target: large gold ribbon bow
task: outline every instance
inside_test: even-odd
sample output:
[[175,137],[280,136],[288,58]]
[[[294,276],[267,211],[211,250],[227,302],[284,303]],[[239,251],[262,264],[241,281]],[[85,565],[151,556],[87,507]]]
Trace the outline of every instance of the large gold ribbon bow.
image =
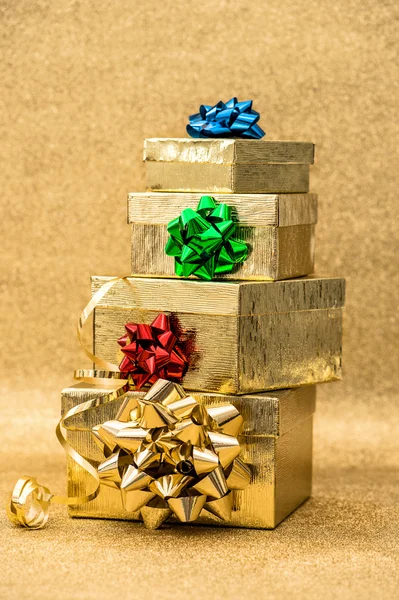
[[157,528],[173,514],[181,522],[196,521],[203,508],[223,520],[230,520],[232,508],[232,490],[243,489],[249,484],[251,476],[249,467],[239,458],[240,446],[236,437],[241,427],[243,419],[237,409],[229,403],[212,407],[200,406],[193,397],[186,394],[182,387],[169,381],[159,379],[142,400],[127,396],[114,421],[109,421],[95,427],[92,432],[106,459],[98,467],[100,483],[121,490],[123,506],[129,514],[139,512],[147,528]]

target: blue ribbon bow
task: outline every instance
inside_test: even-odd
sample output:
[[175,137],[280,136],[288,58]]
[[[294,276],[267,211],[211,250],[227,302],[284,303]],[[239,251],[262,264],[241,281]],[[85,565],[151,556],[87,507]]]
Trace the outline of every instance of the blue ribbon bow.
[[261,115],[252,109],[252,100],[240,102],[234,97],[225,104],[221,101],[213,106],[205,105],[200,106],[200,112],[189,117],[190,124],[188,124],[186,128],[189,135],[194,138],[204,138],[231,137],[236,138],[259,139],[263,137],[266,133],[256,124]]

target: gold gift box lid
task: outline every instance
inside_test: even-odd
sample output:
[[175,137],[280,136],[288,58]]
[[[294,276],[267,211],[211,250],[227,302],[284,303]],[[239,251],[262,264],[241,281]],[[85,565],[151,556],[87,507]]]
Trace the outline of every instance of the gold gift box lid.
[[207,163],[228,165],[239,164],[284,164],[288,163],[313,165],[315,146],[312,142],[229,139],[228,138],[210,139],[176,138],[150,138],[144,140],[144,161],[198,163]]
[[[111,307],[131,306],[157,311],[219,315],[243,316],[337,308],[343,308],[345,300],[345,280],[341,278],[307,277],[273,282],[267,281],[256,282],[240,281],[207,282],[187,279],[145,278],[131,276],[129,280],[131,287],[123,281],[117,282],[101,300],[100,307]],[[114,278],[105,276],[94,276],[91,278],[93,296],[105,283]]]
[[[263,437],[280,437],[286,434],[300,422],[312,416],[315,411],[316,401],[316,386],[310,385],[294,389],[288,389],[244,395],[240,396],[201,392],[191,392],[192,396],[201,404],[205,406],[212,406],[230,403],[234,405],[242,415],[244,422],[240,436]],[[78,383],[62,390],[61,399],[61,411],[63,415],[73,407],[83,402],[109,392],[110,386],[104,388],[98,385],[83,383]],[[77,428],[87,428],[108,420],[112,420],[123,402],[123,397],[106,404],[100,404],[88,413],[79,413],[70,420],[70,424]],[[136,398],[143,398],[147,391],[127,393]]]
[[[317,194],[233,194],[213,193],[212,195],[217,202],[226,202],[232,209],[233,218],[237,219],[239,226],[267,226],[284,227],[317,223]],[[197,208],[201,193],[140,192],[129,193],[128,200],[128,224],[162,224],[166,225],[186,208]]]

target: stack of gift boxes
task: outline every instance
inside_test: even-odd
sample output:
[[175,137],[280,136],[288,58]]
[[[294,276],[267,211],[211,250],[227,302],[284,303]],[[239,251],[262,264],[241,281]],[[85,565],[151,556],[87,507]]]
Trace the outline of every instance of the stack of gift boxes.
[[[181,339],[189,365],[180,385],[204,406],[230,402],[240,411],[245,421],[239,439],[242,449],[241,457],[250,467],[253,476],[247,489],[234,491],[231,526],[273,528],[310,496],[312,480],[312,427],[315,408],[316,384],[340,379],[341,372],[342,310],[344,302],[344,279],[313,276],[315,227],[317,219],[317,197],[309,192],[309,170],[314,158],[314,147],[312,143],[232,139],[147,139],[144,153],[148,192],[130,193],[128,200],[128,218],[132,231],[131,246],[132,274],[129,286],[121,279],[108,291],[96,307],[94,319],[94,353],[107,361],[119,363],[122,357],[117,341],[123,334],[127,323],[150,323],[161,313],[168,315],[173,330]],[[231,207],[236,228],[234,236],[248,244],[249,255],[230,272],[209,272],[200,280],[195,272],[185,277],[174,251],[167,252],[171,229],[167,226],[187,208],[195,210],[204,195],[212,198],[217,206],[224,203]],[[69,508],[72,516],[129,519],[140,519],[140,510],[130,514],[123,508],[120,490],[105,487],[93,502]],[[104,458],[89,431],[69,431],[68,439],[72,446],[98,466]],[[62,408],[64,415],[71,407],[98,396],[99,385],[81,383],[62,391]],[[68,492],[69,496],[84,495],[91,485],[90,476],[70,459],[68,466]],[[114,417],[119,405],[114,402],[81,415],[87,430]],[[198,523],[227,524],[210,513],[203,511]],[[110,277],[92,277],[92,293],[96,293]],[[145,393],[141,390],[128,392],[141,398]]]

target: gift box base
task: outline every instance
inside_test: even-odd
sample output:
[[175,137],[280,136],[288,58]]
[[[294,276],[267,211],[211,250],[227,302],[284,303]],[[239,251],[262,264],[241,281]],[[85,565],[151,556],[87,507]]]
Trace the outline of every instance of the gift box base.
[[309,167],[314,161],[314,144],[305,142],[224,139],[152,138],[144,141],[144,158],[146,166],[146,186],[148,190],[185,192],[228,193],[284,193],[307,192],[309,187]]
[[[131,277],[126,281],[117,281],[96,306],[94,317],[94,354],[117,365],[124,358],[116,339],[124,335],[126,323],[151,323],[161,312],[169,316],[172,329],[181,341],[183,350],[189,358],[189,368],[181,383],[185,389],[230,394],[251,394],[273,389],[282,389],[331,381],[341,378],[342,309],[344,302],[344,279],[307,277],[309,278],[273,282],[213,281],[209,282],[180,279]],[[103,284],[108,283],[111,277],[92,277],[92,294],[97,293]]]
[[[302,388],[240,397],[198,393],[193,394],[199,402],[207,405],[230,402],[239,409],[244,418],[244,429],[239,438],[242,449],[241,458],[250,465],[253,475],[252,482],[245,490],[233,491],[233,511],[231,520],[225,523],[204,510],[196,524],[250,528],[273,529],[311,495],[312,475],[312,432],[315,403],[315,386],[307,386]],[[140,520],[140,512],[128,513],[123,508],[119,490],[102,486],[101,493],[95,500],[84,505],[69,507],[69,516],[78,517],[132,520]],[[87,494],[93,487],[92,478],[72,460],[68,458],[68,495]],[[99,464],[101,457],[89,431],[68,431],[68,441],[80,454],[90,457],[93,464]],[[64,413],[75,405],[95,397],[100,391],[92,386],[82,384],[64,390],[62,396],[62,408]],[[88,413],[80,424],[89,427],[114,417],[119,404],[111,403]],[[130,394],[142,394],[137,391]]]
[[146,170],[146,189],[150,191],[181,192],[216,193],[307,193],[309,189],[309,166],[304,164],[268,164],[250,165],[246,164],[228,165],[169,163],[155,162],[148,162]]
[[[236,225],[234,237],[247,243],[249,251],[246,261],[236,265],[230,273],[218,274],[216,279],[251,280],[279,280],[302,276],[313,272],[314,256],[315,225],[317,221],[317,198],[315,194],[215,194],[214,200],[217,204],[226,203],[231,209]],[[175,258],[166,254],[165,250],[169,237],[167,225],[187,208],[196,210],[200,197],[197,193],[129,193],[128,204],[128,221],[131,225],[131,272],[137,276],[148,277],[175,277]]]
[[[291,227],[267,227],[259,228],[237,227],[237,238],[246,242],[250,249],[250,259],[234,268],[233,272],[213,278],[223,280],[228,279],[250,281],[275,281],[308,275],[314,271],[314,249],[315,225],[299,225]],[[166,255],[164,249],[169,237],[166,227],[158,225],[149,225],[133,224],[131,235],[131,272],[140,277],[179,278],[175,273],[175,265],[174,258]],[[145,253],[137,252],[137,248],[149,248]],[[189,279],[197,279],[193,274]]]

